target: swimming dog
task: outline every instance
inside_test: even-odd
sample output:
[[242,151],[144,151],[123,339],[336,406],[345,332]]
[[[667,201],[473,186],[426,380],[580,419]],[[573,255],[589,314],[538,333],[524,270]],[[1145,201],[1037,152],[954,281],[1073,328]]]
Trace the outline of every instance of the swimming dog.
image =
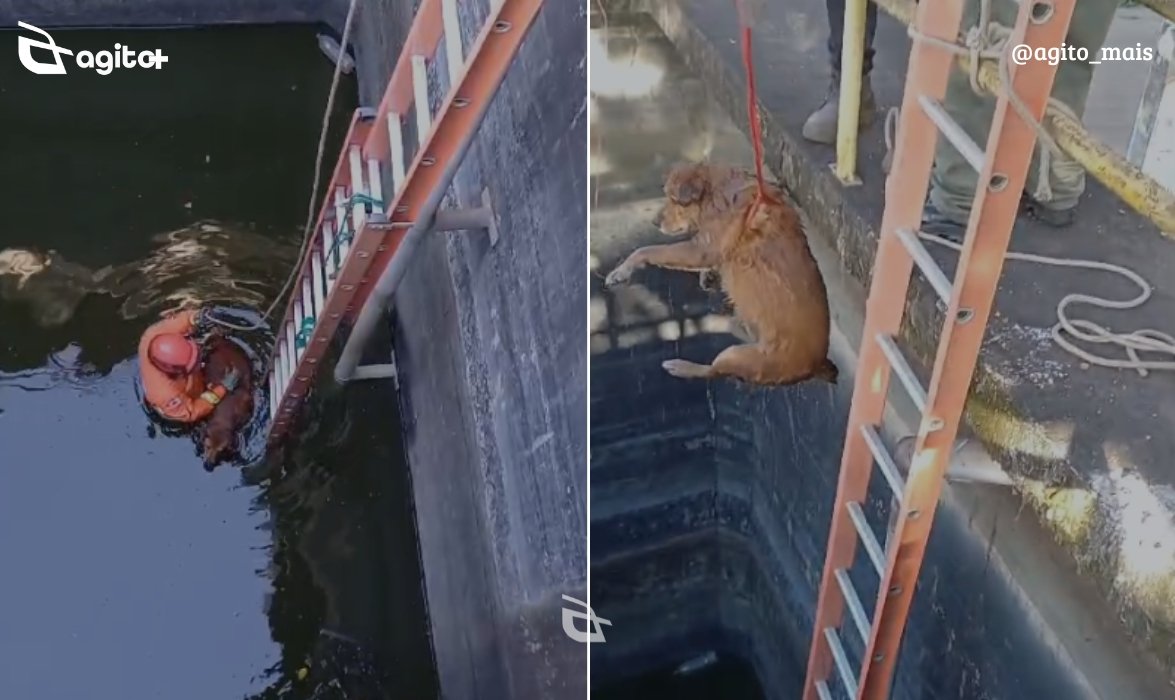
[[239,378],[238,386],[221,400],[207,420],[203,428],[203,455],[205,468],[210,471],[237,452],[237,434],[249,421],[253,412],[253,388],[252,369],[247,354],[232,341],[214,332],[205,343],[205,381],[209,386],[219,384],[230,370],[236,370]]

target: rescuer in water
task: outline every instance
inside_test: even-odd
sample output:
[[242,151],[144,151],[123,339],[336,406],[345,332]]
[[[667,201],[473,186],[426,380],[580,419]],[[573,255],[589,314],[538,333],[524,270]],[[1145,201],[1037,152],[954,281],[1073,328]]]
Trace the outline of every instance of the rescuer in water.
[[139,346],[140,373],[145,400],[162,418],[179,423],[195,424],[207,417],[227,394],[236,388],[240,378],[236,371],[229,371],[221,385],[206,387],[201,366],[201,347],[192,336],[207,327],[209,323],[205,309],[181,311],[165,317],[148,328],[142,335]]

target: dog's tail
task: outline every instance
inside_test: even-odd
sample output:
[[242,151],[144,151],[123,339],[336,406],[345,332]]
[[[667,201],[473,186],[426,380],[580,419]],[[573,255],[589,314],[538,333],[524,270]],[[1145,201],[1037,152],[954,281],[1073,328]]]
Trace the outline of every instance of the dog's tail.
[[839,373],[837,366],[830,360],[826,358],[813,374],[814,378],[822,379],[833,385],[837,384]]

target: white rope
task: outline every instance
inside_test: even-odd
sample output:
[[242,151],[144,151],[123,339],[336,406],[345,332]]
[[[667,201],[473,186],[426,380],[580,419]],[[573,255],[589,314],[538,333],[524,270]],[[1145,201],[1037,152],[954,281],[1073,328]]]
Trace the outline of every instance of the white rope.
[[[1079,268],[1110,272],[1126,277],[1140,288],[1139,294],[1128,300],[1118,301],[1081,293],[1071,293],[1064,296],[1056,306],[1057,322],[1051,330],[1053,340],[1064,350],[1092,365],[1110,368],[1133,369],[1145,378],[1151,370],[1175,370],[1175,361],[1146,360],[1140,359],[1139,352],[1163,354],[1175,358],[1175,337],[1154,329],[1143,329],[1128,333],[1115,333],[1108,328],[1085,319],[1071,319],[1066,312],[1070,304],[1084,304],[1102,309],[1123,310],[1135,309],[1145,303],[1152,295],[1154,289],[1141,275],[1125,267],[1104,262],[1054,257],[1010,251],[1004,256],[1008,259],[1059,267]],[[1076,339],[1095,344],[1116,346],[1124,350],[1129,359],[1115,359],[1094,355],[1076,345],[1066,337],[1066,333]],[[935,235],[919,232],[921,239],[958,251],[962,250],[962,245]]]
[[340,54],[335,67],[323,117],[315,162],[313,184],[308,205],[307,218],[304,228],[303,239],[296,266],[264,315],[263,319],[269,319],[281,300],[285,295],[300,272],[308,249],[313,239],[312,233],[316,212],[316,196],[320,184],[321,172],[330,120],[341,73],[353,21],[360,0],[350,0],[340,43]]
[[[1006,259],[1060,267],[1089,269],[1114,273],[1129,279],[1141,289],[1133,299],[1117,301],[1081,293],[1071,293],[1064,296],[1056,306],[1057,322],[1051,330],[1052,338],[1059,347],[1089,364],[1103,367],[1134,370],[1145,378],[1151,370],[1175,370],[1175,360],[1143,360],[1138,353],[1145,352],[1175,357],[1175,337],[1154,329],[1143,329],[1128,333],[1118,333],[1086,319],[1071,319],[1066,312],[1071,304],[1084,304],[1102,309],[1125,310],[1135,309],[1148,301],[1153,292],[1151,285],[1137,273],[1125,267],[1103,262],[1055,257],[1007,251]],[[980,22],[966,32],[961,45],[923,34],[911,26],[908,31],[912,41],[924,41],[957,55],[967,55],[969,59],[969,76],[972,89],[982,94],[978,78],[981,59],[996,59],[998,63],[1001,86],[1010,104],[1020,117],[1036,131],[1040,160],[1037,186],[1032,198],[1044,203],[1052,199],[1050,172],[1054,167],[1053,157],[1068,158],[1045,128],[1032,115],[1027,106],[1013,89],[1006,51],[1011,32],[1009,28],[990,22],[990,0],[980,0]],[[1114,346],[1123,349],[1128,359],[1117,359],[1094,355],[1073,343],[1066,335],[1091,344]],[[899,115],[897,108],[891,108],[887,116],[884,133],[888,160],[892,158]],[[962,245],[938,236],[919,232],[921,239],[958,251],[962,250]],[[1049,107],[1080,121],[1069,106],[1050,96]]]

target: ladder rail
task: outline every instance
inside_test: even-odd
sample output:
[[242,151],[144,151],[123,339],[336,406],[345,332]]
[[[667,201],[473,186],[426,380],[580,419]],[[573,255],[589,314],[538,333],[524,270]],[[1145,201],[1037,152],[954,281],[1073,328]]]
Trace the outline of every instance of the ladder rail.
[[[977,192],[954,281],[911,464],[898,505],[898,517],[886,549],[886,558],[861,666],[853,695],[858,700],[883,700],[887,698],[948,463],[974,373],[1036,140],[1036,129],[1017,115],[1004,94],[999,97],[981,165],[979,183],[993,183]],[[952,58],[916,38],[911,52],[894,162],[887,183],[887,201],[867,308],[860,363],[852,401],[803,697],[813,700],[825,696],[835,650],[829,648],[825,631],[841,624],[846,602],[841,578],[856,556],[857,539],[851,509],[864,499],[880,441],[874,439],[886,402],[891,364],[884,342],[898,335],[916,252],[900,233],[918,230],[937,139],[944,136],[932,111],[918,108],[942,97]],[[1030,20],[1032,4],[1022,4],[1008,45],[1057,46],[1065,39],[1075,0],[1055,0],[1052,14],[1040,21]],[[1013,89],[1037,120],[1044,114],[1056,67],[1044,62],[1031,62],[1023,66],[1010,67]],[[919,4],[915,24],[923,34],[954,39],[960,22],[962,1]],[[885,474],[892,487],[898,482]]]
[[[911,108],[923,93],[943,98],[954,55],[928,42],[915,42],[911,49],[896,141],[895,158],[886,182],[886,202],[881,231],[901,229],[919,229],[937,137],[931,120],[921,109]],[[840,626],[844,611],[844,599],[833,582],[837,569],[851,570],[857,547],[857,534],[849,512],[842,504],[865,500],[873,457],[861,433],[851,430],[846,435],[813,631],[802,700],[818,700],[817,682],[828,678],[832,670],[832,656],[823,638],[823,629]],[[877,367],[876,373],[857,372],[847,425],[880,425],[891,373],[880,348],[873,340],[878,333],[895,334],[899,330],[913,264],[896,236],[881,236],[873,269],[896,269],[892,280],[874,273],[867,300],[859,363],[863,367]],[[927,33],[951,42],[956,38],[962,15],[962,0],[918,4],[916,24]]]
[[[434,190],[449,187],[444,175],[459,164],[465,142],[476,132],[544,0],[502,0],[493,4],[462,66],[449,68],[453,80],[436,116],[420,114],[431,110],[419,57],[434,60],[446,28],[440,0],[422,0],[378,110],[359,109],[354,116],[319,214],[315,237],[300,263],[303,275],[310,274],[315,249],[331,230],[322,228],[334,217],[333,243],[341,258],[333,280],[327,279],[324,301],[313,300],[315,315],[308,345],[291,367],[283,368],[289,379],[278,383],[278,403],[267,439],[272,443],[289,429],[294,412],[306,396],[318,362],[341,324],[353,322],[371,294],[374,281],[392,261],[408,230],[419,219],[426,222],[435,215]],[[420,124],[428,123],[428,133],[417,134],[419,143],[411,165],[399,180],[400,169],[392,162],[394,190],[389,203],[372,172],[379,169],[371,163],[386,164],[390,152],[404,151],[399,127],[413,106]],[[291,328],[291,314],[305,308],[298,290],[289,298],[281,329]],[[277,348],[279,364],[295,344],[290,337]],[[376,204],[355,203],[368,193]],[[447,56],[460,55],[450,40]],[[324,272],[328,278],[334,266],[327,259]],[[449,29],[459,34],[460,28],[450,25]],[[344,227],[351,235],[343,239]]]
[[[887,566],[877,601],[872,637],[865,651],[860,683],[862,699],[887,697],[946,472],[984,338],[1037,137],[1035,125],[1023,121],[1003,93],[998,98],[972,213],[956,273],[955,292],[949,305],[928,391],[930,413],[945,423],[939,431],[919,430]],[[1022,3],[1009,45],[1060,46],[1066,37],[1076,0],[1054,0],[1052,16],[1042,23],[1031,21],[1032,3]],[[1045,112],[1058,66],[1034,61],[1021,66],[1010,66],[1013,93],[1022,98],[1033,119],[1039,122]],[[956,322],[962,309],[969,309],[966,322]],[[1000,182],[998,189],[981,184]]]

